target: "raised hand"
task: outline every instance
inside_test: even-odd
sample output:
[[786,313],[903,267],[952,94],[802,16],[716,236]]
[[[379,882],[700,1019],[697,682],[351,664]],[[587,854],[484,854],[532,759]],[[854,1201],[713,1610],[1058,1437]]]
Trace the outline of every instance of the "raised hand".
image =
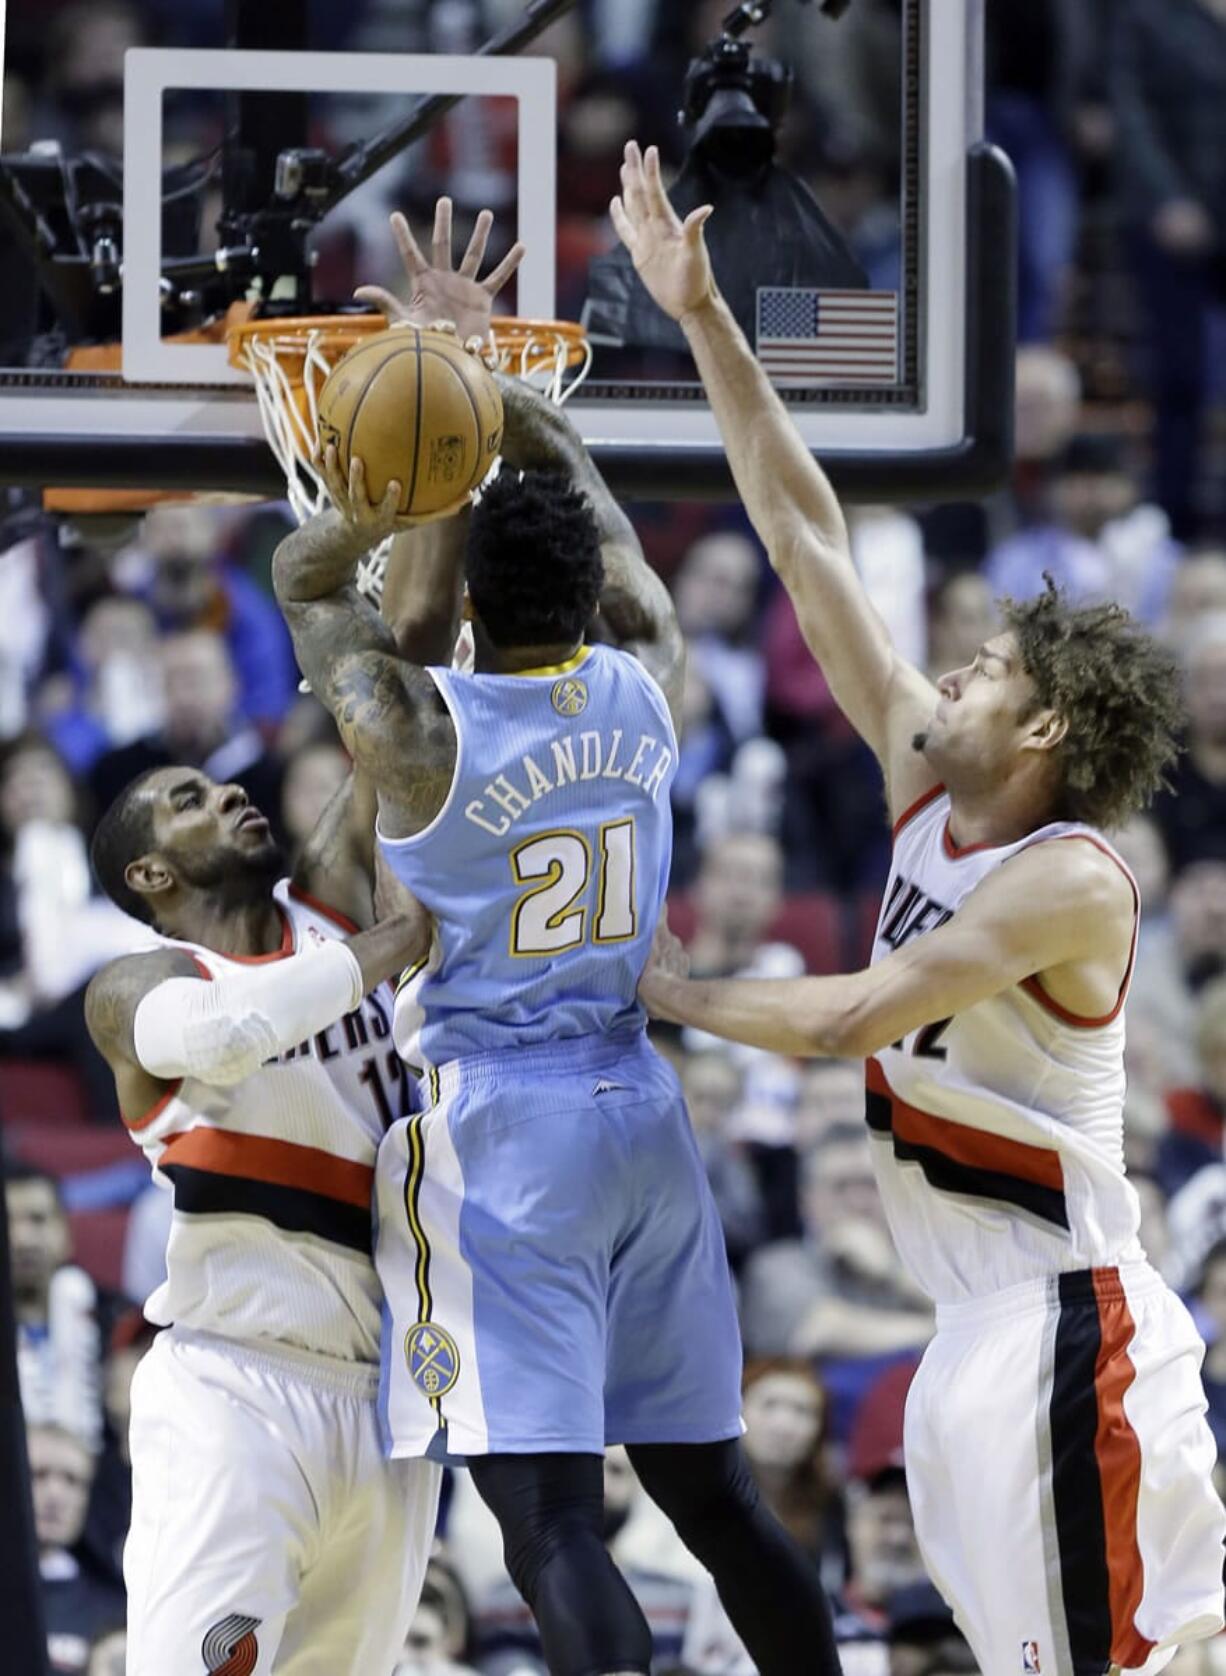
[[486,253],[494,218],[491,211],[483,210],[477,219],[471,239],[458,271],[452,268],[452,201],[445,196],[437,202],[432,240],[432,262],[425,258],[403,214],[395,211],[389,221],[411,288],[407,304],[380,286],[360,286],[353,295],[382,312],[389,325],[410,324],[425,328],[448,321],[465,344],[476,338],[483,345],[489,337],[494,300],[523,261],[526,249],[519,241],[483,281],[477,278]]
[[662,182],[658,149],[650,146],[644,155],[634,140],[625,147],[625,158],[620,173],[623,193],[611,201],[610,210],[615,229],[629,251],[643,284],[660,307],[677,321],[715,295],[715,283],[702,229],[713,212],[713,205],[699,206],[682,222],[668,198]]

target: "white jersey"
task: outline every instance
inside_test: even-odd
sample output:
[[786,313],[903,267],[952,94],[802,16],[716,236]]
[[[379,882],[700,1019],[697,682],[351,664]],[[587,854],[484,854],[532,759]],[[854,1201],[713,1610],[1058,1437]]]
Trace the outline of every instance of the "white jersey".
[[[1125,977],[1114,1009],[1104,1018],[1078,1018],[1052,1000],[1036,976],[949,1019],[924,1026],[867,1063],[867,1113],[879,1186],[895,1242],[911,1274],[938,1304],[954,1303],[1043,1277],[1140,1259],[1138,1198],[1125,1177],[1123,1155]],[[956,847],[948,831],[950,798],[939,786],[907,811],[896,826],[891,872],[874,941],[873,962],[947,921],[986,876],[1024,848],[1076,838],[1090,841],[1111,857],[1129,877],[1139,909],[1136,881],[1099,833],[1078,823],[1052,822],[1011,845]]]
[[[219,1088],[186,1078],[128,1127],[154,1167],[155,1179],[175,1196],[165,1282],[149,1297],[144,1310],[151,1322],[211,1333],[238,1342],[271,1341],[337,1359],[374,1363],[379,1355],[381,1292],[373,1266],[372,1191],[376,1150],[389,1125],[408,1112],[408,1082],[391,1039],[392,993],[383,985],[340,1021],[276,1058],[234,1088]],[[356,928],[282,880],[273,892],[284,921],[282,948],[259,962],[311,958],[311,950]],[[252,962],[176,941],[192,955],[205,978]]]

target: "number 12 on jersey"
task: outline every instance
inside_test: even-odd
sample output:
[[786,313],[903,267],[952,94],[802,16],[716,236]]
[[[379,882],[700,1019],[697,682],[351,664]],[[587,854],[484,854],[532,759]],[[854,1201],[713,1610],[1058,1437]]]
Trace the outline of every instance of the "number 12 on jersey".
[[635,897],[635,827],[633,817],[604,824],[599,828],[595,902],[590,902],[593,877],[593,854],[589,839],[577,830],[557,830],[523,842],[510,852],[509,861],[515,885],[525,887],[512,912],[508,952],[514,957],[542,957],[577,948],[587,939],[596,944],[621,942],[633,938],[638,930]]

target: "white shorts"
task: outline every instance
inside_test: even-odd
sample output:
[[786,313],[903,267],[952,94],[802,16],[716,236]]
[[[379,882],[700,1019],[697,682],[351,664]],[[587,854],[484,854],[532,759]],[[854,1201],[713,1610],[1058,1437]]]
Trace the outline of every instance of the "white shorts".
[[1223,1565],[1226,1515],[1211,1482],[1216,1455],[1200,1375],[1204,1348],[1187,1310],[1147,1264],[1049,1277],[965,1304],[937,1308],[937,1329],[909,1393],[905,1437],[906,1469],[917,1533],[929,1572],[953,1609],[983,1671],[998,1676],[1103,1676],[1113,1666],[1151,1676],[1168,1662],[1178,1644],[1216,1634],[1223,1627]]
[[435,1529],[440,1473],[430,1462],[387,1462],[381,1450],[376,1414],[377,1372],[274,1346],[252,1347],[174,1328],[161,1334],[138,1367],[132,1386],[130,1436],[134,1513],[123,1559],[128,1601],[128,1676],[266,1676],[388,1676],[398,1659],[418,1597]]

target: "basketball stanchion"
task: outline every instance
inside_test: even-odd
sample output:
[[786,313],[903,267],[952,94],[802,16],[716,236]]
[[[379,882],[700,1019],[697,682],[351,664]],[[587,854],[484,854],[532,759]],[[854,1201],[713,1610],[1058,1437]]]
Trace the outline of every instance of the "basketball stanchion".
[[[228,328],[230,363],[251,374],[265,435],[285,476],[289,505],[301,523],[329,505],[328,492],[316,461],[320,432],[320,398],[331,373],[350,350],[388,329],[381,314],[248,319]],[[569,399],[589,375],[593,349],[582,328],[575,322],[496,317],[480,356],[490,368],[525,379],[558,405]],[[386,542],[363,562],[357,585],[377,603],[381,595],[390,542]]]

